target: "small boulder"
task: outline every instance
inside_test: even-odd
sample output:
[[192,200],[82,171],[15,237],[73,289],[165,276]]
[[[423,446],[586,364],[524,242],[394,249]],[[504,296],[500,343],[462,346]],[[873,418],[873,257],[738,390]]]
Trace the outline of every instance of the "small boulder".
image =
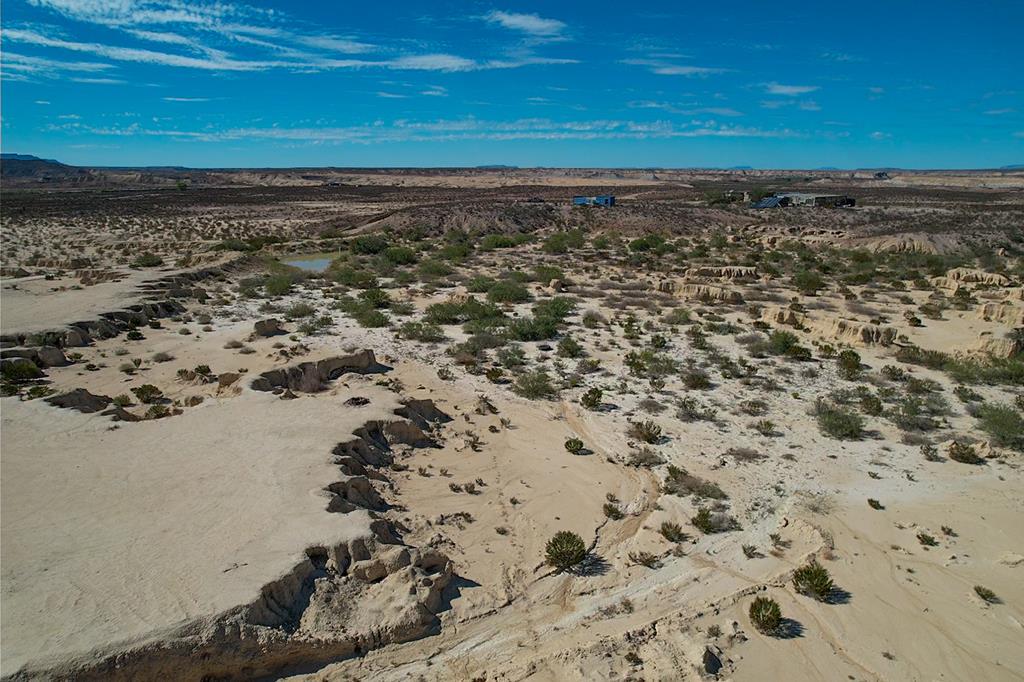
[[257,321],[254,326],[254,332],[257,336],[264,337],[270,337],[287,333],[281,328],[281,324],[279,320],[272,318]]
[[44,346],[37,349],[36,354],[37,362],[44,367],[61,367],[70,364],[70,362],[62,350],[53,346]]
[[93,394],[83,388],[78,388],[66,393],[47,398],[45,402],[62,408],[73,409],[83,413],[92,413],[99,412],[107,408],[111,404],[112,400],[109,396]]

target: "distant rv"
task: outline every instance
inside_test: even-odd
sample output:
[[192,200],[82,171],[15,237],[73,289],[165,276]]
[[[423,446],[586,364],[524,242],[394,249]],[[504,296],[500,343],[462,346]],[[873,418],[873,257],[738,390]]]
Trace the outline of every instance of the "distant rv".
[[615,199],[614,195],[606,195],[588,196],[574,196],[571,203],[575,206],[599,206],[610,207],[615,205]]

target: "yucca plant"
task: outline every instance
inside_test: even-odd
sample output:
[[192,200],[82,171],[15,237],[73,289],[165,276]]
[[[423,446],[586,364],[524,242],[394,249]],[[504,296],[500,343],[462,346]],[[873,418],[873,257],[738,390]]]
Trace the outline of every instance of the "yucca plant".
[[576,533],[569,531],[560,531],[549,540],[546,546],[546,562],[560,571],[566,571],[583,561],[587,553],[587,549],[582,538]]
[[752,623],[759,631],[765,634],[775,634],[780,630],[782,618],[780,606],[776,601],[768,597],[758,596],[752,601],[749,611],[749,615]]
[[797,569],[793,576],[793,585],[797,592],[825,602],[831,594],[834,587],[833,582],[827,569],[819,564],[816,560],[812,559],[808,564]]

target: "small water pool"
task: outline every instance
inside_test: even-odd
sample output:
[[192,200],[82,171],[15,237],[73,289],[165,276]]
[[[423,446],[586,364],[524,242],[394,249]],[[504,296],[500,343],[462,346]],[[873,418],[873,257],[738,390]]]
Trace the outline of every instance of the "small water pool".
[[306,271],[320,273],[325,271],[333,260],[336,258],[336,254],[321,253],[319,254],[312,254],[298,255],[280,260],[286,265],[292,266]]

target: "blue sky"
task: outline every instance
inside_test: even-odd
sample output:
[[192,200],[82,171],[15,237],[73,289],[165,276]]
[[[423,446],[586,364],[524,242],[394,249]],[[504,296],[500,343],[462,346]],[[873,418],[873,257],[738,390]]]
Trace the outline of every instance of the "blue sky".
[[994,167],[1024,163],[1024,4],[1018,0],[817,2],[643,3],[581,2],[540,3],[472,2],[186,2],[182,0],[4,0],[2,52],[2,149],[80,164],[104,165],[271,166],[447,166],[497,164],[536,166],[719,167],[742,165],[781,168],[902,166],[924,168]]

